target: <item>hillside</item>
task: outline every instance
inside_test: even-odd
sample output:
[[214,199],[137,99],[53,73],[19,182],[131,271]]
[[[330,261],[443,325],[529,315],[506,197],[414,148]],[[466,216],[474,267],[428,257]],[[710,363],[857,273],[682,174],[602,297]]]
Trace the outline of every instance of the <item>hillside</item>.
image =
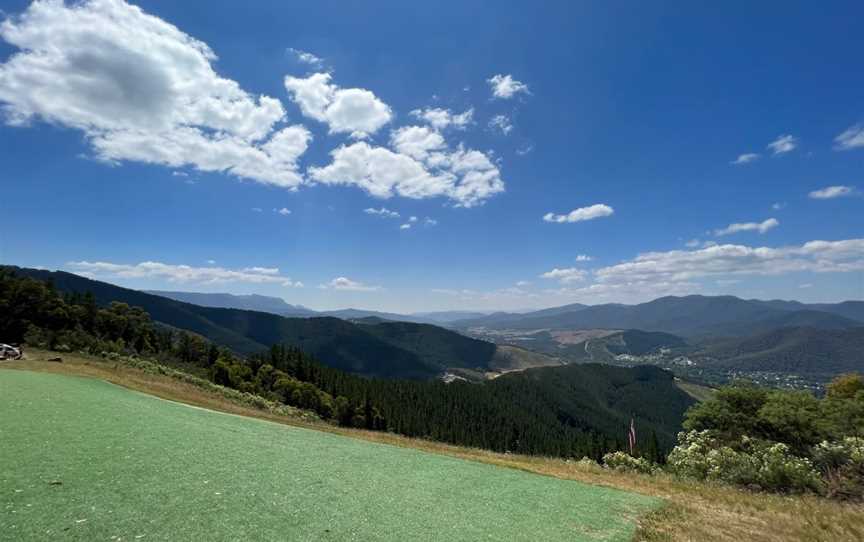
[[660,505],[659,499],[500,467],[195,408],[133,392],[96,380],[0,369],[0,433],[0,457],[28,458],[3,476],[9,490],[0,513],[4,537],[17,540],[40,540],[53,531],[63,538],[86,540],[169,540],[434,540],[471,541],[481,537],[499,540],[572,540],[582,532],[592,532],[591,540],[620,541],[631,539],[636,527],[635,519]]
[[443,328],[425,324],[382,322],[375,324],[357,324],[335,317],[287,318],[265,312],[199,306],[109,284],[69,273],[10,267],[16,273],[52,283],[61,292],[93,293],[98,304],[103,305],[116,301],[143,308],[156,321],[177,328],[194,332],[218,344],[226,346],[239,353],[248,354],[262,351],[277,343],[291,344],[313,355],[330,366],[350,372],[374,377],[424,379],[433,378],[449,367],[489,369],[496,347],[488,342],[468,338]]
[[203,307],[119,287],[67,273],[25,269],[16,269],[19,274],[51,282],[62,292],[94,293],[98,304],[107,305],[112,301],[119,301],[143,308],[158,322],[172,328],[192,331],[243,354],[260,352],[277,343],[291,344],[313,355],[331,367],[371,377],[426,379],[433,378],[450,368],[470,369],[480,379],[485,372],[551,365],[558,362],[538,353],[520,349],[500,349],[490,342],[473,339],[437,326],[404,322],[392,322],[376,317],[366,317],[351,321],[331,317],[285,318],[265,312]]
[[829,376],[864,369],[864,327],[836,330],[828,330],[803,327],[792,327],[779,329],[742,339],[731,339],[712,344],[705,349],[704,354],[716,359],[710,363],[718,366],[745,371],[773,371],[818,376]]
[[183,302],[206,307],[223,308],[229,308],[267,312],[284,316],[314,316],[317,312],[300,305],[287,304],[282,298],[254,294],[246,295],[239,295],[224,293],[205,293],[170,291],[146,290],[147,293]]

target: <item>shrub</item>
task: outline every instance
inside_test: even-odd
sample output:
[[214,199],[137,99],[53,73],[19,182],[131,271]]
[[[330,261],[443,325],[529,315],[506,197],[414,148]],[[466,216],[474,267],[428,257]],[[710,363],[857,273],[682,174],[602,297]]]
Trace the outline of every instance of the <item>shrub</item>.
[[820,491],[822,484],[819,475],[810,460],[793,455],[786,444],[742,437],[734,447],[723,444],[709,431],[692,431],[679,433],[679,443],[670,454],[668,460],[669,468],[677,474],[700,480],[710,480],[773,491],[793,492]]
[[831,442],[825,441],[813,447],[812,453],[815,464],[822,473],[825,480],[825,492],[827,496],[837,498],[851,500],[864,500],[864,438],[856,437],[847,437],[840,441]]
[[634,457],[624,452],[616,451],[617,452],[608,453],[603,456],[603,462],[605,466],[616,471],[635,472],[645,474],[653,474],[659,470],[659,466],[641,457]]

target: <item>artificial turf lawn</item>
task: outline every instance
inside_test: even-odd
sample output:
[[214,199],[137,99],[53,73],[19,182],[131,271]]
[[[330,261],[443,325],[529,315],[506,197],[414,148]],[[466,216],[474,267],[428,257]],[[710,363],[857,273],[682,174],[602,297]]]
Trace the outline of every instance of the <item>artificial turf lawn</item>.
[[388,540],[494,541],[630,540],[636,517],[660,504],[657,499],[499,467],[190,407],[137,393],[95,379],[0,369],[0,540],[72,539],[77,540]]

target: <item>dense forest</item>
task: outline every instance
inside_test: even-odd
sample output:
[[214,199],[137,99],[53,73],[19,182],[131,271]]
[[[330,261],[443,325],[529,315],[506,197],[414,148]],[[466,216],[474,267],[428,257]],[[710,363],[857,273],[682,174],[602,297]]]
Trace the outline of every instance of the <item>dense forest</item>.
[[262,353],[243,358],[192,333],[156,325],[144,310],[113,301],[101,308],[91,294],[60,294],[51,284],[0,269],[0,330],[5,340],[61,350],[132,353],[168,362],[192,364],[206,372],[216,383],[310,410],[343,425],[391,432],[495,450],[569,457],[601,458],[607,452],[624,448],[630,418],[636,419],[639,454],[659,462],[671,446],[685,411],[693,400],[676,386],[670,374],[653,367],[626,369],[597,365],[550,367],[509,374],[484,383],[368,379],[330,367],[295,346],[275,345]]

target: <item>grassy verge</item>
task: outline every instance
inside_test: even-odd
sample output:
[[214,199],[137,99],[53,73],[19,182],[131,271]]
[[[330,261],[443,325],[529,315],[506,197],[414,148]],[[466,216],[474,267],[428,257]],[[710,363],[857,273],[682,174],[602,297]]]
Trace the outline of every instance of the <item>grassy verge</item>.
[[233,402],[224,396],[164,374],[154,374],[130,367],[75,355],[63,354],[63,364],[43,361],[56,354],[30,351],[28,361],[1,363],[0,367],[16,368],[94,377],[164,398],[216,410],[307,427],[370,441],[411,448],[607,487],[615,488],[661,498],[668,502],[665,507],[642,518],[635,540],[655,541],[716,540],[721,541],[864,540],[864,507],[825,500],[817,497],[758,494],[723,486],[684,481],[664,475],[652,476],[619,473],[573,461],[549,458],[501,454],[383,433],[342,428],[292,415],[280,414]]

